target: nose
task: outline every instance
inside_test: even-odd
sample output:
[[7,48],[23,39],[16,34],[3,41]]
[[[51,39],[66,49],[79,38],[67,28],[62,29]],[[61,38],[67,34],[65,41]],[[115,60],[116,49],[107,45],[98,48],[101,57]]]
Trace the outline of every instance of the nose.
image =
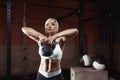
[[49,25],[48,28],[51,28],[51,25]]

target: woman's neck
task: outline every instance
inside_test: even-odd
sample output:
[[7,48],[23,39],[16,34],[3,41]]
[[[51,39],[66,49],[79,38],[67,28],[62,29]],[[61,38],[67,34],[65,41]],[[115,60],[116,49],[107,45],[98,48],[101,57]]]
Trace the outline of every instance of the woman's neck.
[[53,36],[55,33],[49,33],[48,36],[49,37]]

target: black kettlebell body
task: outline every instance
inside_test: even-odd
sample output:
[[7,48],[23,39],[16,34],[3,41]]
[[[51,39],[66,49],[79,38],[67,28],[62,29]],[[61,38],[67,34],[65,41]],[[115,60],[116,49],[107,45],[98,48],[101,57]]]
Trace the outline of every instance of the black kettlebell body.
[[42,55],[48,57],[52,55],[53,53],[54,47],[55,49],[55,44],[46,44],[42,43],[41,46],[42,44],[42,53],[43,51]]

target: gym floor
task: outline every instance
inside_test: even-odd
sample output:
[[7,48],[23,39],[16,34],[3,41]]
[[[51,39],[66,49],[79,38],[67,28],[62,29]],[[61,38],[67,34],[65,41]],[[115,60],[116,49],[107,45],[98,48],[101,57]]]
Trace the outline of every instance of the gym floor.
[[[12,77],[12,80],[36,80],[36,76],[37,74],[32,74],[27,76],[14,76]],[[64,76],[65,80],[70,80],[70,70],[67,69],[63,69],[63,76]],[[119,77],[119,74],[117,75],[117,74],[111,74],[109,75],[109,79],[108,80],[120,80],[118,77]],[[6,80],[6,78],[0,78],[0,80]],[[116,79],[114,77],[116,77]],[[118,76],[118,77],[117,76]]]
[[[14,76],[13,75],[12,80],[36,80],[36,75],[38,74],[29,74],[31,75],[23,76]],[[61,70],[63,71],[63,75],[65,79],[66,80],[70,80],[70,70],[66,69]],[[2,78],[0,78],[0,80],[6,80],[6,78],[4,77]]]

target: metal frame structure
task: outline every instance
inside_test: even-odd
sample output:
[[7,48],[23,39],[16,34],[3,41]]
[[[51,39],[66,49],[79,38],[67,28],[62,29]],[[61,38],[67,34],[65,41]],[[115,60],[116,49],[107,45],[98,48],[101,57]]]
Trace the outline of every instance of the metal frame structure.
[[[12,5],[11,7],[12,3],[11,5],[11,0],[7,0],[7,5],[6,3],[7,9],[7,80],[11,80],[11,29],[12,31],[11,26],[12,26],[11,23],[12,20],[11,17],[12,19],[11,14],[11,9]],[[61,20],[68,17],[72,15],[78,14],[79,20],[80,24],[79,22],[79,25],[80,37],[81,35],[80,40],[80,45],[81,43],[80,48],[80,54],[83,54],[83,42],[82,44],[83,40],[82,36],[83,34],[83,20],[82,22],[83,18],[82,15],[83,17],[83,7],[82,3],[83,5],[83,0],[79,0],[79,6],[80,4],[79,8],[81,9],[78,9],[62,17],[58,18],[58,21],[62,21]],[[50,6],[53,7],[58,8],[62,8],[64,7],[60,7]],[[23,16],[24,19],[22,20],[25,20],[25,13],[23,13],[24,18]],[[25,25],[27,24],[23,22],[23,25]],[[51,3],[51,2],[52,1],[48,2]],[[66,9],[65,7],[64,9]]]
[[11,15],[11,7],[12,3],[11,5],[11,0],[7,0],[6,7],[7,5],[7,80],[11,80],[11,29],[12,31],[11,26],[12,28],[11,20],[12,22]]

